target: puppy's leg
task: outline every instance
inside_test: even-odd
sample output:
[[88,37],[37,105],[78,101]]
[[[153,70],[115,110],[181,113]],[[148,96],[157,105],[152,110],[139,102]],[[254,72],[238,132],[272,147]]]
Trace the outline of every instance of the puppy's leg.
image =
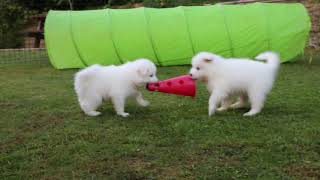
[[126,98],[122,96],[115,96],[117,97],[112,97],[112,101],[116,112],[117,114],[123,117],[125,117],[129,116],[129,113],[124,112],[125,100]]
[[231,97],[233,96],[230,96],[226,97],[223,101],[222,99],[221,107],[218,108],[217,111],[223,111],[228,110],[228,109],[232,103],[233,98]]
[[222,100],[227,97],[227,94],[223,91],[219,89],[215,89],[212,93],[209,99],[209,116],[213,115],[215,112],[217,105]]
[[149,105],[150,104],[149,101],[145,100],[143,97],[142,93],[141,92],[137,92],[136,99],[137,103],[142,106],[145,107]]
[[101,105],[102,101],[102,99],[98,97],[91,97],[89,98],[83,99],[79,99],[80,104],[81,108],[85,113],[86,114],[89,116],[97,116],[101,114],[102,113],[95,110]]
[[260,112],[263,107],[265,98],[266,96],[264,92],[260,91],[256,91],[254,92],[249,92],[248,97],[249,95],[249,100],[251,104],[251,108],[249,112],[245,113],[244,116],[252,116]]
[[238,101],[230,106],[232,109],[236,109],[245,107],[247,104],[248,97],[245,95],[241,95],[238,99]]

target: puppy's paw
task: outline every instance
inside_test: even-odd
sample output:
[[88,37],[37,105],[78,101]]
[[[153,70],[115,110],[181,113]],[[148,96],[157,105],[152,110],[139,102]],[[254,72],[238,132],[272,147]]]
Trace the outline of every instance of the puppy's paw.
[[229,107],[233,109],[239,109],[247,107],[246,106],[246,104],[239,102],[237,102],[233,104]]
[[242,115],[245,116],[253,116],[257,114],[259,112],[252,112],[250,111]]
[[225,111],[229,109],[225,107],[221,107],[216,110],[220,112]]
[[123,117],[127,117],[131,114],[124,112],[123,113],[119,113],[117,114]]
[[146,107],[150,105],[150,102],[146,100],[142,101],[139,103],[142,107]]
[[91,117],[98,116],[102,113],[101,112],[95,111],[88,111],[90,112],[86,112],[84,113],[88,115],[89,116],[93,116]]

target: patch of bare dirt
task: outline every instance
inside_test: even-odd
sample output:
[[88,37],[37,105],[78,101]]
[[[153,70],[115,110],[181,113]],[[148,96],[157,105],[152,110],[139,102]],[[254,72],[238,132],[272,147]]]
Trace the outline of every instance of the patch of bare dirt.
[[285,171],[288,175],[296,177],[303,179],[307,179],[311,178],[320,179],[320,167],[313,166],[308,164],[293,164],[288,167],[287,167]]

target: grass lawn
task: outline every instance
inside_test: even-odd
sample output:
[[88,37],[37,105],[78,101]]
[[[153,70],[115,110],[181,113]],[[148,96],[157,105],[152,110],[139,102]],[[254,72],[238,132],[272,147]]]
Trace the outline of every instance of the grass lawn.
[[[320,178],[320,59],[318,55],[310,65],[306,59],[291,63],[282,64],[278,78],[261,114],[254,117],[243,117],[244,110],[230,111],[217,114],[209,119],[207,115],[208,92],[203,84],[198,84],[198,93],[196,99],[144,91],[145,97],[151,102],[151,106],[144,108],[136,106],[134,101],[129,101],[126,108],[131,115],[128,119],[116,116],[110,103],[106,102],[101,109],[103,115],[95,118],[87,117],[80,111],[73,88],[73,75],[77,70],[55,70],[48,64],[41,62],[0,65],[0,179],[74,179],[106,178],[110,179],[179,178],[242,179],[285,179]],[[180,67],[160,67],[158,77],[163,79],[186,73],[190,67],[182,66]]]

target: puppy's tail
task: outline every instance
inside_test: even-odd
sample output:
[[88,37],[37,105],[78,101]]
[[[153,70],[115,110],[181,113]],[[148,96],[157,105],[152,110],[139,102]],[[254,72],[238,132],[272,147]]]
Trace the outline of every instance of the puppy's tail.
[[76,92],[78,95],[79,96],[84,96],[86,93],[88,87],[89,89],[90,82],[91,80],[94,76],[96,71],[98,71],[102,68],[101,67],[100,65],[93,65],[89,67],[82,70],[75,74],[75,80],[74,85]]
[[274,52],[269,51],[261,53],[262,54],[257,55],[255,59],[262,61],[266,61],[268,65],[272,67],[277,69],[279,67],[280,63],[280,59],[278,54]]

